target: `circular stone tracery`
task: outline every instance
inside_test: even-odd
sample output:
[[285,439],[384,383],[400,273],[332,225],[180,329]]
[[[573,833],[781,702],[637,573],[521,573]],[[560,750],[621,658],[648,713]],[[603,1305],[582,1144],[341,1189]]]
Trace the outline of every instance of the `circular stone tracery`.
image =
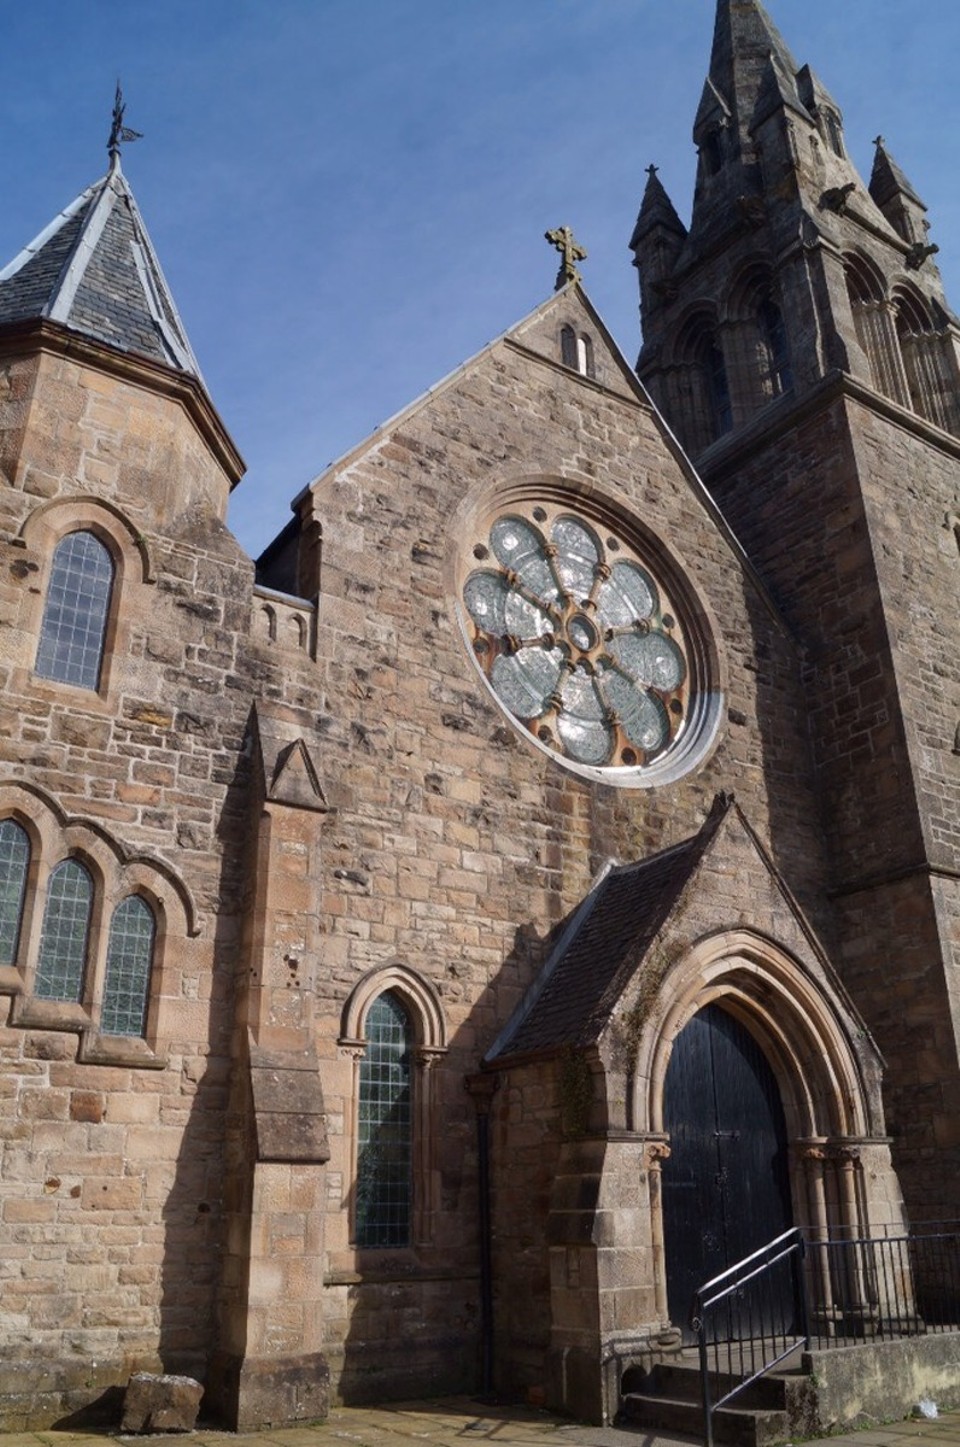
[[683,633],[662,589],[623,538],[601,535],[584,520],[561,510],[552,516],[539,505],[528,518],[515,511],[494,520],[487,543],[474,546],[473,555],[482,565],[468,574],[463,590],[475,657],[502,705],[542,743],[576,765],[598,768],[642,770],[666,754],[684,730],[690,704],[690,670]]

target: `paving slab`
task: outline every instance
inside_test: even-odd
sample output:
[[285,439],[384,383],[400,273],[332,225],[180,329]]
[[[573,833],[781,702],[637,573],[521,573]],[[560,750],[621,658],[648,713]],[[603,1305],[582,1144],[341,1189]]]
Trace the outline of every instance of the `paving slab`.
[[[336,1407],[324,1422],[294,1427],[235,1434],[199,1426],[193,1433],[132,1435],[113,1432],[43,1430],[0,1435],[0,1447],[118,1447],[173,1447],[180,1440],[188,1447],[411,1447],[427,1441],[435,1447],[462,1447],[471,1442],[487,1441],[498,1447],[690,1447],[700,1439],[667,1433],[586,1426],[531,1407],[489,1404],[474,1398],[455,1398],[364,1407]],[[833,1447],[912,1447],[919,1442],[931,1447],[960,1447],[960,1412],[946,1412],[934,1419],[911,1419],[823,1439]]]

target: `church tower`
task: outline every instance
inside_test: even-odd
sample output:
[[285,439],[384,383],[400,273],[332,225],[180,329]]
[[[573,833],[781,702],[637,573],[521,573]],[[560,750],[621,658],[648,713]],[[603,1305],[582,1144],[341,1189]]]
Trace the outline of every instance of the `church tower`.
[[846,981],[887,1059],[888,1120],[909,1210],[915,1219],[956,1216],[960,1203],[960,661],[956,627],[960,556],[960,328],[946,302],[922,201],[880,136],[869,185],[848,159],[840,108],[808,64],[799,67],[759,0],[718,0],[712,55],[692,134],[699,153],[691,225],[687,231],[652,168],[631,244],[639,272],[644,343],[637,368],[782,609],[803,654],[808,718],[830,861],[837,953]]

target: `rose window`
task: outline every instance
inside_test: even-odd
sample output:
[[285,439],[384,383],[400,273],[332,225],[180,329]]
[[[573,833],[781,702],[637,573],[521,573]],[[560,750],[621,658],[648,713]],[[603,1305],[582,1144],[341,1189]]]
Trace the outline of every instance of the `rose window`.
[[666,754],[685,730],[690,702],[690,668],[685,640],[673,606],[648,568],[623,539],[600,532],[576,516],[535,507],[529,518],[516,513],[500,516],[490,527],[488,539],[472,550],[478,565],[466,578],[463,593],[474,655],[502,706],[544,745],[578,766],[642,770]]

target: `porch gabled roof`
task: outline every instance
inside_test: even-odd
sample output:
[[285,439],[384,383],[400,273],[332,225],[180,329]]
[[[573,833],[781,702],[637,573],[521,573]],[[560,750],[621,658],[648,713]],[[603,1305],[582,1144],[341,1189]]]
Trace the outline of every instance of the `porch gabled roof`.
[[486,1058],[488,1062],[499,1058],[566,1046],[583,1046],[595,1040],[609,1020],[610,1013],[640,961],[655,938],[695,870],[728,805],[724,799],[714,809],[698,834],[644,861],[610,868],[587,898],[546,963],[539,979]]

